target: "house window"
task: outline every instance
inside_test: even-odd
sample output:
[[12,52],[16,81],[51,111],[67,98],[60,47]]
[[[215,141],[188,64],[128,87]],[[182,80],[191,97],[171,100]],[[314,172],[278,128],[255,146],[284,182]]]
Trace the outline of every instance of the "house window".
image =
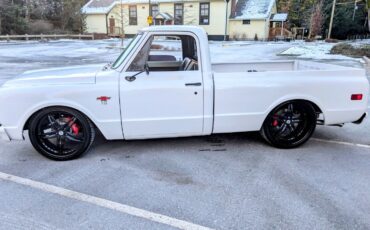
[[183,23],[183,6],[184,8],[183,4],[175,4],[174,7],[175,11],[174,9],[174,24],[177,25],[182,25]]
[[131,6],[129,6],[129,25],[137,25],[137,6],[135,5]]
[[210,3],[200,3],[200,17],[199,22],[200,20],[199,24],[202,25],[209,25],[210,8]]
[[243,24],[248,25],[250,25],[250,20],[243,20]]
[[159,6],[157,5],[151,5],[151,16],[156,17],[159,12]]

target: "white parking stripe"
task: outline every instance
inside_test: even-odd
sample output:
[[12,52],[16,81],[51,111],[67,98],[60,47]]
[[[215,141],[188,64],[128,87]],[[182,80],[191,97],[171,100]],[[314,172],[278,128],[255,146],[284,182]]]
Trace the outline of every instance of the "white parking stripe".
[[316,141],[321,142],[335,144],[337,144],[351,146],[357,147],[370,149],[370,145],[360,144],[347,142],[339,141],[328,140],[315,138],[312,138],[310,139]]
[[163,215],[144,210],[108,200],[93,196],[77,192],[59,187],[36,181],[0,172],[0,180],[4,180],[27,186],[47,192],[60,195],[61,196],[92,204],[120,212],[126,214],[138,217],[155,222],[163,224],[180,229],[193,230],[212,230],[206,227],[195,224]]

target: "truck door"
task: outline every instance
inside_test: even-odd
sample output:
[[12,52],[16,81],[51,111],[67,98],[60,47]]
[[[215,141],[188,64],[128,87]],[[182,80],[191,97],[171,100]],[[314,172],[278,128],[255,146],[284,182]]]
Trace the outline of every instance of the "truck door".
[[199,43],[196,38],[185,33],[175,35],[162,33],[160,34],[149,34],[147,40],[133,57],[127,66],[126,70],[121,73],[120,82],[121,111],[123,131],[125,139],[133,139],[163,137],[172,137],[198,135],[203,134],[203,81],[200,62],[198,64],[198,59]]

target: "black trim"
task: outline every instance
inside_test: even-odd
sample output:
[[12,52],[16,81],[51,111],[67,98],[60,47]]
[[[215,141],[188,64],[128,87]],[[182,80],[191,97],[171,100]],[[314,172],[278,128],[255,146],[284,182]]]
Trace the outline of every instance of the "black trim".
[[[210,40],[217,41],[223,41],[224,39],[224,35],[208,35],[208,39]],[[227,40],[229,40],[229,36],[227,36]]]
[[361,124],[367,116],[367,113],[364,113],[360,119],[352,123],[357,124]]
[[132,38],[136,36],[136,34],[125,34],[125,38]]
[[199,86],[203,85],[199,82],[200,83],[186,83],[185,86]]

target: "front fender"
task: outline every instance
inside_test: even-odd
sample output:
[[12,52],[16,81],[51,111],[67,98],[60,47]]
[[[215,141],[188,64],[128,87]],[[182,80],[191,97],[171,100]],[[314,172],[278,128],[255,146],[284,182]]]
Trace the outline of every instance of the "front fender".
[[[80,85],[67,86],[59,85],[41,86],[9,88],[1,88],[0,93],[0,122],[6,130],[12,140],[20,140],[24,139],[23,135],[23,131],[30,117],[42,109],[49,107],[59,106],[68,107],[79,111],[88,117],[96,126],[107,139],[123,139],[121,123],[118,88],[117,91],[111,89],[113,87],[106,87],[110,89],[99,87],[94,84],[82,84]],[[103,104],[96,98],[104,95],[109,95],[111,99],[108,104]]]

